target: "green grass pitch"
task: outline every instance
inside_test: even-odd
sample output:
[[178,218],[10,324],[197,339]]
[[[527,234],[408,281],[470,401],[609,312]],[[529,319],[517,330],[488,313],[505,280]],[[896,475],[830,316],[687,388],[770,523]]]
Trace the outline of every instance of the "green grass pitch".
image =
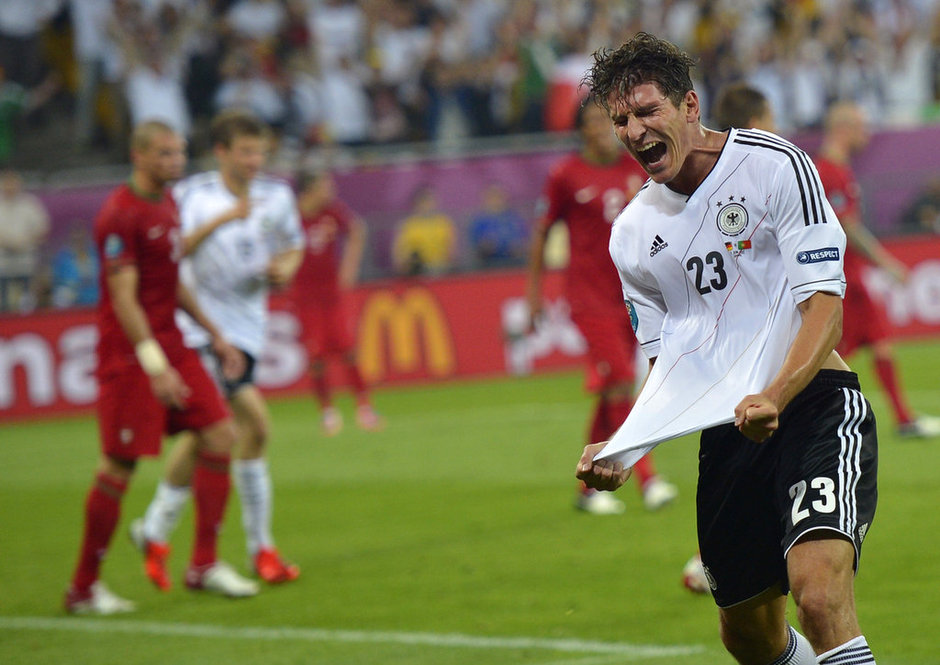
[[[161,462],[144,461],[125,499],[121,522],[103,571],[115,592],[138,601],[139,612],[118,618],[66,618],[60,603],[77,554],[82,506],[98,451],[94,420],[85,418],[0,426],[0,663],[119,664],[457,664],[605,665],[624,662],[704,665],[730,663],[717,638],[717,615],[710,598],[692,596],[680,586],[680,569],[695,549],[693,505],[696,466],[694,437],[668,443],[657,449],[656,465],[681,489],[680,501],[657,514],[644,511],[634,484],[619,490],[629,507],[624,516],[592,517],[573,511],[574,471],[591,403],[576,371],[528,378],[511,378],[376,391],[376,405],[388,419],[386,431],[366,435],[350,425],[337,438],[322,437],[312,400],[300,398],[272,402],[274,432],[270,457],[275,484],[275,535],[284,554],[302,565],[302,577],[292,585],[264,589],[257,598],[237,601],[188,593],[180,582],[191,544],[191,509],[173,539],[173,590],[163,594],[150,587],[125,533],[128,521],[142,513],[160,474]],[[940,442],[896,439],[883,395],[873,381],[868,355],[851,358],[880,421],[880,504],[866,544],[856,590],[861,621],[880,665],[923,665],[939,663],[940,612],[938,534],[940,530]],[[914,407],[922,412],[940,414],[940,343],[907,343],[897,347],[902,375]],[[221,544],[221,556],[246,569],[238,504],[234,491]],[[353,407],[343,401],[348,422]]]

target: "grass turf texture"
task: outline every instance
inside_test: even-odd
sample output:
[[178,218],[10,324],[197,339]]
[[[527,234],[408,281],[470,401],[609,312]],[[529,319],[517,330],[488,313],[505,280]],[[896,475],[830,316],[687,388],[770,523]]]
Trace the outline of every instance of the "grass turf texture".
[[[690,437],[658,447],[656,464],[682,491],[678,503],[656,514],[644,512],[633,481],[618,493],[629,505],[625,516],[595,517],[573,511],[574,469],[591,404],[577,372],[552,375],[377,391],[375,403],[389,422],[386,431],[366,435],[352,426],[352,404],[342,401],[348,427],[330,440],[321,435],[313,402],[301,398],[272,402],[274,433],[270,458],[275,482],[275,534],[283,554],[302,565],[302,578],[291,585],[264,589],[256,599],[237,601],[188,593],[180,582],[191,544],[191,508],[174,537],[173,590],[159,594],[143,577],[140,558],[125,536],[129,519],[141,515],[159,477],[162,461],[144,460],[125,499],[122,518],[104,569],[104,578],[118,594],[138,601],[138,612],[117,618],[66,618],[60,604],[77,552],[83,503],[98,452],[94,420],[86,418],[4,426],[0,432],[0,663],[22,663],[310,663],[600,665],[622,663],[730,664],[717,638],[717,615],[710,598],[691,596],[679,583],[681,567],[694,550],[695,439]],[[899,440],[865,354],[851,358],[880,422],[880,500],[877,517],[866,543],[857,589],[860,619],[880,665],[924,665],[938,662],[940,558],[937,554],[940,442]],[[911,343],[898,346],[901,373],[915,409],[940,414],[940,343]],[[220,555],[246,570],[238,501],[233,490]]]

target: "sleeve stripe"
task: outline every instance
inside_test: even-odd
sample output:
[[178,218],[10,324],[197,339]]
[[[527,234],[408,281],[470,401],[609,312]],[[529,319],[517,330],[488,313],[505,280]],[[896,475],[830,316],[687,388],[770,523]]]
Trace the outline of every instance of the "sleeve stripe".
[[824,191],[821,182],[816,174],[810,158],[807,153],[788,141],[773,135],[763,135],[750,131],[745,131],[744,134],[751,137],[761,139],[788,149],[794,152],[803,167],[803,171],[815,195],[814,203],[818,203],[819,207],[820,223],[826,223],[825,209],[823,205]]
[[[805,152],[782,140],[776,140],[771,137],[745,132],[739,132],[739,136],[754,140],[746,141],[735,137],[735,143],[757,147],[762,147],[787,155],[793,167],[802,199],[805,226],[812,224],[827,223],[821,197],[819,183],[810,166],[808,157]],[[810,222],[810,209],[814,218]],[[807,202],[807,190],[809,194],[809,206]]]

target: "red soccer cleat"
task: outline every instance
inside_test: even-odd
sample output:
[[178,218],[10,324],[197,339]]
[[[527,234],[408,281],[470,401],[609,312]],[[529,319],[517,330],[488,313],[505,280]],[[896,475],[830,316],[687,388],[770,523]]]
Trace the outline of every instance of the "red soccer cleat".
[[142,519],[136,519],[130,524],[129,533],[131,540],[144,556],[144,566],[145,574],[158,589],[166,591],[172,587],[167,570],[167,562],[171,549],[169,544],[147,540],[143,533],[143,523]]
[[291,581],[297,579],[301,573],[298,565],[283,561],[275,548],[263,548],[258,551],[254,558],[254,567],[257,574],[262,580],[269,584],[277,584]]

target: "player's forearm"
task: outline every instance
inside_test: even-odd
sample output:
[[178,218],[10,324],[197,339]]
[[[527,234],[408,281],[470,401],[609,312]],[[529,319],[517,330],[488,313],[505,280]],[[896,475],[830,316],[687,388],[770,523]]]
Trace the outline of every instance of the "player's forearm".
[[540,226],[534,233],[529,253],[527,281],[527,295],[530,303],[540,298],[542,276],[544,272],[544,256],[547,234],[547,230]]
[[199,306],[197,300],[190,290],[179,282],[177,290],[177,303],[180,309],[190,316],[199,325],[203,328],[214,338],[221,336],[220,332],[212,322],[208,318]]
[[213,233],[221,226],[232,220],[233,216],[231,211],[226,211],[202,225],[190,233],[183,237],[182,246],[184,256],[190,255]]
[[278,260],[281,261],[288,279],[291,280],[299,268],[303,260],[304,254],[303,248],[293,248],[283,252],[278,255]]
[[359,221],[351,226],[349,237],[343,252],[340,265],[340,279],[342,284],[346,285],[350,285],[354,284],[359,273],[365,246],[366,232],[363,224]]
[[780,411],[800,392],[804,389],[823,366],[832,353],[842,334],[842,302],[840,296],[818,292],[799,305],[802,316],[801,326],[779,372],[763,392],[773,401]]

